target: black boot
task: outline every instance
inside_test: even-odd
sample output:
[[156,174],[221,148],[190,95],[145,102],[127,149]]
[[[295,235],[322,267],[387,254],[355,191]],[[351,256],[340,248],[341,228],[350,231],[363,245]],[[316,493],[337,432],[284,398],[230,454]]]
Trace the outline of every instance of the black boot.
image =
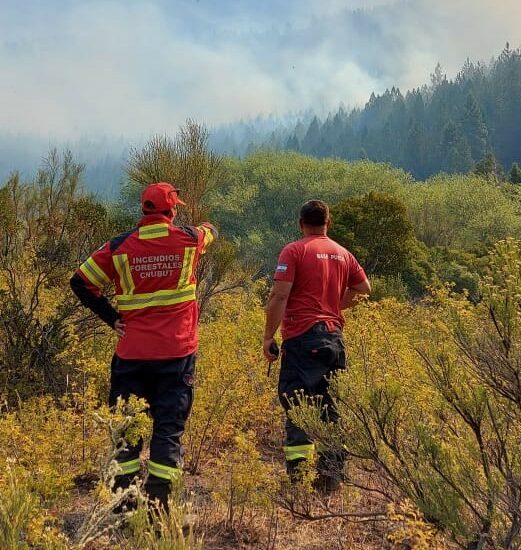
[[[112,489],[114,493],[120,488],[124,490],[128,488],[136,478],[136,474],[135,473],[131,474],[127,474],[121,475],[116,476],[114,485]],[[130,511],[135,510],[137,506],[137,502],[135,498],[131,496],[125,498],[122,502],[115,507],[113,511],[116,514],[118,514]]]
[[339,489],[341,484],[341,480],[337,477],[318,473],[318,474],[313,484],[316,491],[326,496],[335,493]]
[[149,499],[149,505],[157,510],[161,509],[168,514],[169,507],[168,498],[171,492],[171,484],[168,482],[163,482],[156,479],[151,480],[150,477],[145,486],[145,490]]
[[322,494],[327,495],[334,493],[339,489],[343,476],[343,470],[345,459],[345,453],[339,452],[335,453],[331,452],[327,452],[319,455],[317,463],[317,477],[314,483],[315,489]]
[[305,459],[296,459],[298,460],[286,461],[286,469],[289,480],[291,485],[295,485],[301,483],[303,478],[305,464]]

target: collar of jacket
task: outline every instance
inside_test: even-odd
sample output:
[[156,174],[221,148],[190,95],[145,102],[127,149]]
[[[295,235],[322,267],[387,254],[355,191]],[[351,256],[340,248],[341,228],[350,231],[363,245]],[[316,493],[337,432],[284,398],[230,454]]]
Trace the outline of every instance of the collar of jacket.
[[155,213],[153,214],[148,214],[143,216],[138,223],[138,227],[155,224],[162,223],[166,223],[170,225],[173,220],[164,215],[160,213]]

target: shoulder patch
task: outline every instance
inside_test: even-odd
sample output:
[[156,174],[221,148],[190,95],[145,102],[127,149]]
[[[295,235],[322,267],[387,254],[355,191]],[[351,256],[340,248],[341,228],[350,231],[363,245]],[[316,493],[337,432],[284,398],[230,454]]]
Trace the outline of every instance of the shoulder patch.
[[288,265],[286,264],[278,264],[275,271],[278,273],[282,273],[287,271],[288,267]]
[[110,241],[110,249],[111,253],[115,252],[128,237],[137,230],[137,227],[134,228],[128,231],[117,236]]

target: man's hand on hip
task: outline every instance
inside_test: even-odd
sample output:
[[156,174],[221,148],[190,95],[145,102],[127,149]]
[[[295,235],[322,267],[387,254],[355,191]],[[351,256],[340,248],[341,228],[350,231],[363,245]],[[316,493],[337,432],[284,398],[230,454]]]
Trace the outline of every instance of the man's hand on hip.
[[123,337],[125,334],[125,324],[123,320],[121,319],[117,319],[114,324],[114,329],[116,332],[119,338]]

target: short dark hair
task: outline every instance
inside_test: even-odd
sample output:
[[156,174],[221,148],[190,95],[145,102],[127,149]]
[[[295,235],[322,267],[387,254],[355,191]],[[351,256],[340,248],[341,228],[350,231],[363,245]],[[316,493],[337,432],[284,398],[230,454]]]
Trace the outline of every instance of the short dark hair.
[[303,205],[300,211],[300,221],[305,225],[316,227],[326,225],[330,218],[329,209],[328,205],[324,202],[320,200],[310,200]]

